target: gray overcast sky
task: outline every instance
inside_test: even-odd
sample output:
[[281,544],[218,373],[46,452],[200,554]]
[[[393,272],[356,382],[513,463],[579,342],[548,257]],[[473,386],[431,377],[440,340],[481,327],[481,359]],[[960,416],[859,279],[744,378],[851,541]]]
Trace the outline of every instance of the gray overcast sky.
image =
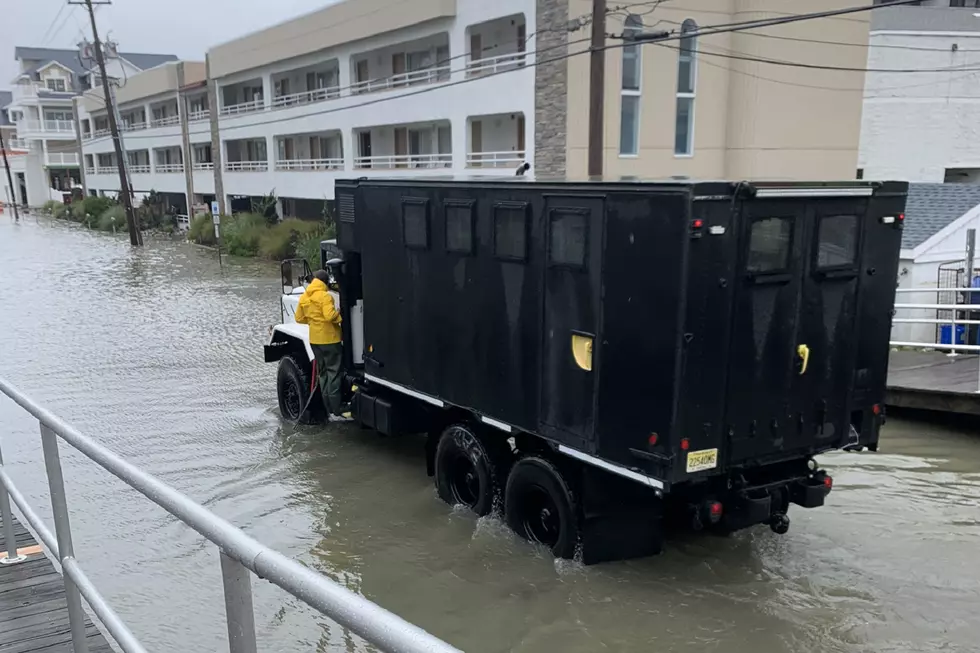
[[[184,59],[203,59],[204,53],[209,47],[331,4],[334,0],[113,0],[113,4],[100,7],[95,14],[101,37],[110,36],[123,52],[143,52],[175,55]],[[66,0],[0,0],[0,20],[3,36],[0,40],[0,89],[7,89],[18,70],[13,58],[14,46],[73,48],[82,37],[82,29],[87,39],[92,37],[86,9],[80,6],[66,6]]]

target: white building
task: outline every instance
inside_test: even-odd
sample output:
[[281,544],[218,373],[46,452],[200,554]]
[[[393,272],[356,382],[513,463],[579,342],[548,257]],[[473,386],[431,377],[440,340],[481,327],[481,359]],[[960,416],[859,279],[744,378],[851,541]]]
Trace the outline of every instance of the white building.
[[[281,215],[321,216],[325,200],[333,200],[333,179],[352,176],[449,174],[470,171],[513,176],[516,167],[533,156],[535,76],[531,66],[536,0],[414,0],[400,3],[383,0],[360,0],[338,4],[211,49],[208,54],[212,85],[209,90],[199,63],[169,64],[134,78],[118,97],[134,192],[165,192],[171,203],[186,209],[187,180],[193,183],[193,205],[217,197],[229,210],[249,210],[249,199],[274,192],[281,200]],[[88,192],[118,192],[119,186],[115,157],[100,97],[88,93],[79,105]],[[182,130],[186,132],[191,161],[185,161]],[[486,75],[509,68],[508,75]],[[191,180],[182,175],[188,165]]]
[[[12,98],[0,109],[16,127],[17,135],[28,150],[22,160],[18,159],[18,178],[14,184],[24,190],[23,203],[38,206],[50,199],[62,199],[62,191],[67,191],[80,180],[80,163],[76,139],[73,98],[86,89],[101,83],[101,79],[84,63],[95,64],[82,56],[80,50],[62,50],[41,48],[17,47],[14,54],[21,71],[12,82]],[[106,74],[123,82],[141,71],[176,58],[171,55],[157,55],[117,53],[110,49]]]

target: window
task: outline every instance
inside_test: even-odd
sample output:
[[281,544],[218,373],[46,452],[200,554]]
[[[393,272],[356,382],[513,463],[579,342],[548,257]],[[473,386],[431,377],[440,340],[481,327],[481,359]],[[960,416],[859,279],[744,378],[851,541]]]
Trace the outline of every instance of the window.
[[829,216],[821,218],[819,224],[819,235],[818,268],[849,266],[853,264],[857,257],[858,221],[857,216],[849,215],[840,215],[838,216]]
[[494,253],[496,257],[507,260],[522,261],[526,260],[527,254],[526,232],[527,210],[527,203],[501,203],[494,204]]
[[465,200],[445,200],[446,230],[446,249],[450,252],[472,255],[474,251],[474,202]]
[[53,79],[46,79],[46,86],[49,90],[57,92],[66,92],[66,83],[64,79],[60,78],[55,78]]
[[746,267],[748,272],[762,273],[782,270],[787,267],[791,248],[792,222],[790,218],[771,217],[757,220],[752,223],[751,230],[748,259]]
[[[686,36],[681,38],[679,45],[678,64],[678,75],[676,101],[675,155],[682,156],[690,156],[693,152],[694,105],[695,99],[697,70],[696,49],[697,41],[696,36]],[[688,19],[683,22],[681,30],[682,34],[696,31],[698,27],[695,21]]]
[[[640,108],[642,59],[642,45],[638,43],[622,48],[621,116],[620,155],[632,156],[638,154],[638,139]],[[642,31],[643,23],[641,17],[634,15],[630,15],[625,20],[623,37],[628,39]]]
[[588,236],[588,211],[583,209],[565,208],[553,210],[550,215],[549,260],[550,264],[584,268],[586,264],[586,256]]
[[856,179],[859,180],[863,180],[864,178],[864,169],[862,168],[858,168],[856,172]]
[[420,198],[402,198],[403,234],[405,246],[409,248],[427,249],[429,244],[428,233],[428,201]]

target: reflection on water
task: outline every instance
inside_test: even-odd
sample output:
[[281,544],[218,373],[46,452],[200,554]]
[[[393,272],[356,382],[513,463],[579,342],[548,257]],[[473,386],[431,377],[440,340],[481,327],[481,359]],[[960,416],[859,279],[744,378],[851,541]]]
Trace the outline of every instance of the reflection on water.
[[[124,238],[111,238],[64,225],[24,219],[18,226],[0,217],[0,373],[80,428],[262,540],[468,651],[661,651],[787,652],[976,651],[980,635],[980,564],[980,439],[968,429],[893,418],[887,425],[881,454],[836,454],[824,457],[836,487],[824,509],[793,511],[791,533],[779,538],[763,527],[728,538],[679,537],[661,557],[590,567],[555,559],[515,537],[495,518],[479,519],[441,503],[424,471],[423,452],[417,439],[384,438],[349,425],[293,428],[281,424],[275,412],[274,367],[263,363],[261,346],[277,314],[277,267],[257,262],[227,262],[222,273],[211,251],[165,241],[148,241],[146,249],[132,252]],[[76,544],[83,565],[150,649],[205,652],[226,647],[217,554],[213,546],[72,451],[63,451]],[[256,622],[264,651],[367,651],[364,643],[269,584],[256,580]],[[16,480],[42,510],[46,504],[37,425],[6,400],[0,406],[4,454]]]

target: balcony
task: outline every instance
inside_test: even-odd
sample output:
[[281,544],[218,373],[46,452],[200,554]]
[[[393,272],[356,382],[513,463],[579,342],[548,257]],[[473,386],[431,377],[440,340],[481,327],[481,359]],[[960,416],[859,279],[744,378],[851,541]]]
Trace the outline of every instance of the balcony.
[[318,102],[339,97],[340,93],[339,85],[328,88],[324,88],[275,97],[273,101],[273,108],[279,108]]
[[354,158],[354,167],[358,169],[429,169],[450,168],[452,164],[452,153],[439,153],[437,154],[425,154],[362,156]]
[[280,108],[323,101],[335,98],[340,96],[339,79],[339,66],[336,58],[326,62],[321,62],[316,65],[277,74],[272,77],[273,94],[272,103],[272,108]]
[[266,92],[261,79],[258,78],[226,86],[219,88],[220,108],[220,116],[238,115],[266,109],[265,100]]
[[13,138],[8,140],[7,143],[8,149],[13,150],[17,150],[30,151],[30,145],[28,140],[24,139]]
[[121,128],[121,132],[130,132],[143,130],[147,129],[148,126],[146,122],[124,122]]
[[344,162],[343,158],[328,158],[326,159],[299,159],[277,160],[275,166],[275,171],[308,171],[331,170],[340,170],[344,168]]
[[475,77],[486,75],[494,74],[522,67],[525,65],[525,53],[521,52],[519,53],[505,54],[470,61],[467,65],[466,70],[467,77]]
[[154,128],[170,126],[179,124],[180,120],[179,116],[174,115],[159,119],[151,120],[150,127]]
[[351,58],[352,74],[351,94],[359,94],[385,91],[410,86],[450,81],[450,54],[448,33],[439,33],[428,37],[362,53]]
[[129,164],[128,169],[129,173],[134,174],[150,174],[152,171],[150,164]]
[[67,136],[73,139],[75,133],[73,120],[22,120],[17,123],[18,132],[29,133],[41,133],[45,135],[56,136]]
[[237,104],[226,106],[221,109],[220,115],[225,116],[244,114],[264,110],[265,107],[263,99],[259,98],[254,100]]
[[95,168],[95,174],[114,174],[118,173],[118,168],[115,166],[101,166],[101,165]]
[[79,154],[72,152],[48,152],[46,156],[46,165],[50,167],[75,167],[79,166]]
[[477,116],[471,117],[468,122],[466,166],[473,168],[515,168],[526,160],[525,141],[525,119],[522,113]]
[[214,171],[214,162],[197,162],[193,164],[193,171]]
[[206,109],[193,111],[189,112],[188,120],[191,122],[206,120],[210,119],[210,111]]
[[385,170],[412,169],[440,169],[452,167],[451,134],[451,127],[448,121],[432,123],[401,125],[389,125],[354,131],[354,141],[357,149],[354,164],[355,169],[381,169]]
[[494,74],[521,67],[525,64],[527,35],[526,21],[523,14],[515,14],[467,27],[468,54],[466,68],[467,78]]
[[225,171],[232,172],[259,172],[268,170],[268,161],[230,161],[225,163]]
[[41,98],[48,100],[71,100],[77,93],[71,89],[67,89],[64,91],[59,91],[47,88],[45,84],[38,82],[22,83],[13,86],[12,91],[14,101],[32,101]]
[[157,173],[163,173],[167,174],[172,173],[181,173],[184,171],[184,167],[182,163],[158,163],[153,167]]

